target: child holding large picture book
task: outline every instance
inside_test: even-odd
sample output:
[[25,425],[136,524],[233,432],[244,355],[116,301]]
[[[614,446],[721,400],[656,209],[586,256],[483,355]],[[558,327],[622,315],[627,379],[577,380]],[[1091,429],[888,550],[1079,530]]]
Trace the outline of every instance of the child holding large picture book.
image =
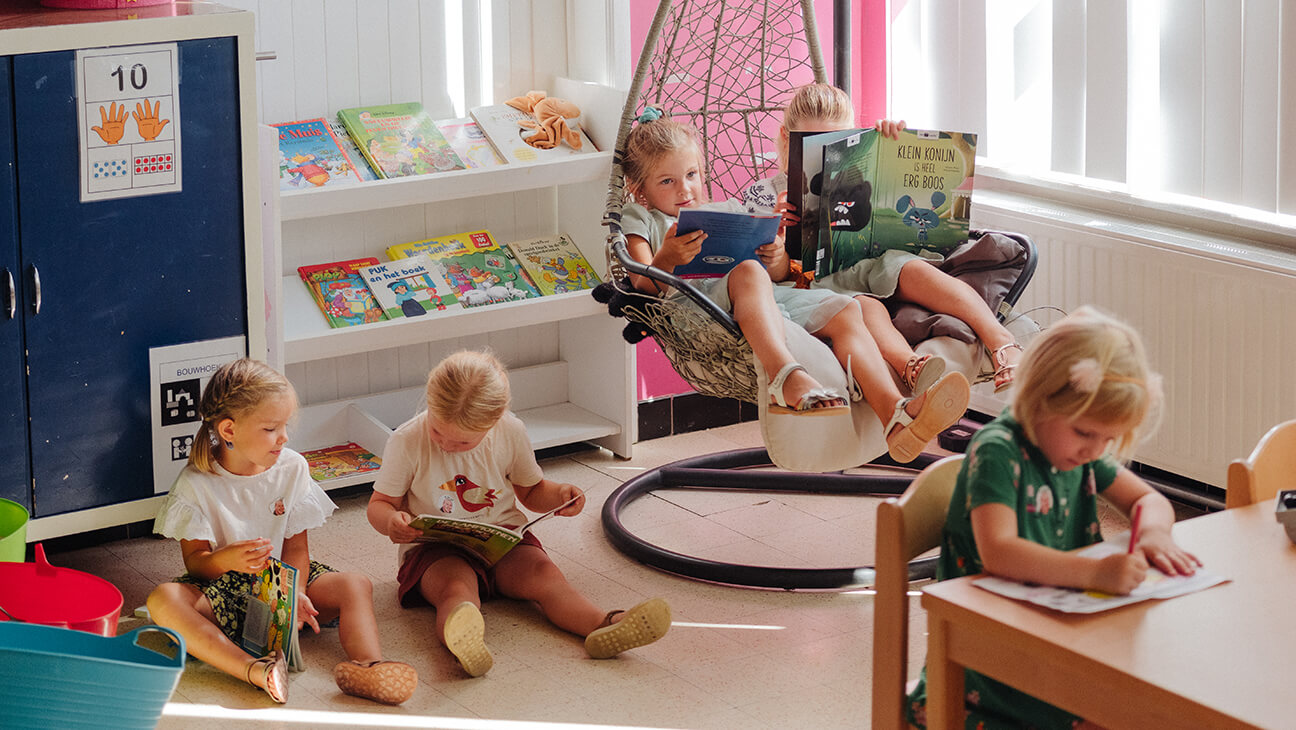
[[280,560],[296,569],[296,605],[288,610],[318,633],[321,624],[338,618],[339,638],[349,660],[334,666],[335,683],[344,693],[388,704],[401,704],[413,694],[418,682],[417,672],[408,664],[382,660],[370,580],[361,574],[339,572],[309,558],[307,530],[321,526],[336,507],[311,477],[304,457],[286,447],[286,426],[298,405],[292,386],[284,376],[264,364],[244,357],[218,368],[204,389],[199,406],[201,421],[187,462],[155,518],[155,532],[179,540],[187,573],[154,589],[146,600],[150,616],[158,624],[180,632],[191,655],[263,690],[278,704],[288,701],[287,657],[282,649],[257,659],[240,648],[252,596],[260,590],[259,575],[271,562]]
[[532,532],[526,532],[520,542],[489,564],[479,555],[452,541],[424,541],[425,532],[417,527],[420,517],[442,515],[487,525],[519,528],[529,521],[518,505],[534,511],[574,517],[582,511],[586,498],[578,487],[544,478],[522,421],[509,411],[510,389],[504,366],[485,352],[459,351],[440,362],[427,377],[425,409],[397,429],[388,442],[366,515],[373,528],[399,545],[398,593],[402,607],[430,603],[436,610],[436,634],[470,677],[483,676],[493,665],[493,657],[486,643],[482,601],[498,596],[534,602],[551,624],[583,638],[585,651],[594,659],[608,658],[662,638],[671,626],[670,606],[660,598],[650,598],[625,611],[603,612],[569,583]]
[[[935,356],[917,355],[901,333],[896,329],[882,300],[892,297],[919,305],[937,313],[950,315],[966,322],[987,349],[994,365],[994,389],[999,392],[1010,386],[1022,349],[1011,334],[997,319],[983,298],[964,282],[945,273],[916,252],[889,248],[876,257],[866,258],[823,279],[812,282],[811,287],[832,290],[856,297],[865,324],[886,361],[913,391],[918,383],[934,380],[927,370],[944,371],[944,361]],[[744,194],[744,200],[772,208],[786,189],[791,133],[821,133],[853,129],[856,114],[847,93],[835,87],[816,83],[800,87],[785,108],[778,141],[781,174],[774,178],[755,182]],[[883,136],[894,138],[906,127],[903,121],[879,120],[876,127]],[[799,222],[801,213],[784,204],[779,209],[789,223]]]

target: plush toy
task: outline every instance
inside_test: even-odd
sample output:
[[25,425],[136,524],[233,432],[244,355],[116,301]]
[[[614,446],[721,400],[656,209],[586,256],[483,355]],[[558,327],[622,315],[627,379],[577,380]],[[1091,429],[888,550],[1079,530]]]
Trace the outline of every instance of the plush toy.
[[[607,305],[610,315],[616,317],[625,317],[624,307],[629,304],[643,304],[646,300],[651,301],[657,298],[635,292],[629,280],[625,278],[616,285],[610,282],[604,282],[595,287],[592,291],[592,296],[600,303]],[[629,321],[622,333],[624,339],[631,344],[635,344],[647,337],[655,334],[649,327],[633,321]]]
[[564,99],[548,97],[544,91],[532,91],[525,95],[507,100],[505,104],[513,108],[532,114],[535,120],[523,120],[518,123],[525,128],[536,130],[535,134],[523,138],[528,144],[539,149],[551,149],[564,142],[574,149],[579,151],[583,145],[579,126],[576,121],[580,115],[580,109],[573,103]]

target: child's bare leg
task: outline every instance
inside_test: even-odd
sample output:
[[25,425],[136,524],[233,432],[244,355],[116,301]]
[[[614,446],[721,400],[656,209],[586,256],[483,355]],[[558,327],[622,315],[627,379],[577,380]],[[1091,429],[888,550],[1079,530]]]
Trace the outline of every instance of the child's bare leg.
[[916,303],[934,312],[951,315],[967,323],[986,347],[992,351],[1014,342],[1015,338],[997,319],[980,295],[968,284],[941,271],[926,261],[915,260],[903,265],[898,280],[897,296],[904,300]]
[[897,372],[902,372],[907,364],[916,354],[906,339],[895,326],[885,304],[877,298],[866,295],[858,295],[853,298],[859,306],[864,325],[880,350],[882,358]]
[[[783,316],[774,300],[768,273],[757,262],[748,260],[740,263],[729,273],[728,292],[733,308],[734,317],[762,367],[771,379],[787,364],[796,361],[786,345]],[[782,396],[787,404],[796,404],[811,390],[820,387],[819,383],[803,369],[790,374],[784,382]],[[826,407],[834,404],[824,403],[815,407]]]
[[843,368],[850,367],[849,375],[854,377],[865,399],[883,424],[888,422],[902,396],[888,370],[888,364],[884,359],[870,331],[864,327],[857,306],[850,306],[837,313],[823,328],[812,334],[830,339],[834,353]]
[[436,561],[421,575],[419,587],[421,595],[436,608],[436,634],[470,676],[476,677],[486,673],[493,665],[493,658],[484,641],[484,623],[480,611],[480,600],[476,571],[461,557],[447,557]]
[[374,613],[371,582],[362,574],[338,572],[323,574],[309,585],[307,595],[320,613],[317,619],[323,624],[335,616],[339,617],[339,637],[342,647],[348,658],[357,662],[368,663],[382,659],[377,623]]
[[256,686],[264,689],[264,673],[252,672],[249,676],[249,667],[255,660],[226,637],[217,624],[210,603],[200,590],[193,585],[170,582],[159,585],[147,597],[147,605],[151,619],[159,625],[172,629],[184,637],[187,653],[243,681],[250,681]]
[[519,545],[509,552],[495,567],[496,580],[501,593],[511,598],[534,601],[549,621],[559,628],[583,637],[599,627],[606,614],[572,587],[560,570],[542,549],[531,545]]

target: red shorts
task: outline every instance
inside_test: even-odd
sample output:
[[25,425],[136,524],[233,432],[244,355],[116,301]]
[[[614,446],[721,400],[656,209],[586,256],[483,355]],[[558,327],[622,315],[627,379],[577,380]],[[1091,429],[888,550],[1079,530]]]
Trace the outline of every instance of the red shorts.
[[[479,560],[467,556],[465,549],[450,544],[429,542],[420,544],[405,555],[398,572],[398,599],[404,608],[428,603],[417,589],[423,575],[437,560],[452,556],[461,557],[474,571],[477,577],[480,601],[486,601],[498,595],[493,568],[488,568]],[[531,545],[543,550],[543,546],[533,533],[527,532],[518,546]]]

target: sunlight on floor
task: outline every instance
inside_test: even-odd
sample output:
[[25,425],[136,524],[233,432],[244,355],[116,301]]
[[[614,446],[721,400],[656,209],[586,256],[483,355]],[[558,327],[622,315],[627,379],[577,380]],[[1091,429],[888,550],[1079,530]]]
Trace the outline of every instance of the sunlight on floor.
[[252,722],[270,722],[282,724],[298,724],[309,727],[330,726],[396,728],[441,728],[451,730],[663,730],[638,726],[592,724],[419,716],[396,716],[385,714],[272,708],[252,710],[238,710],[215,705],[169,703],[163,707],[163,717],[217,719]]

